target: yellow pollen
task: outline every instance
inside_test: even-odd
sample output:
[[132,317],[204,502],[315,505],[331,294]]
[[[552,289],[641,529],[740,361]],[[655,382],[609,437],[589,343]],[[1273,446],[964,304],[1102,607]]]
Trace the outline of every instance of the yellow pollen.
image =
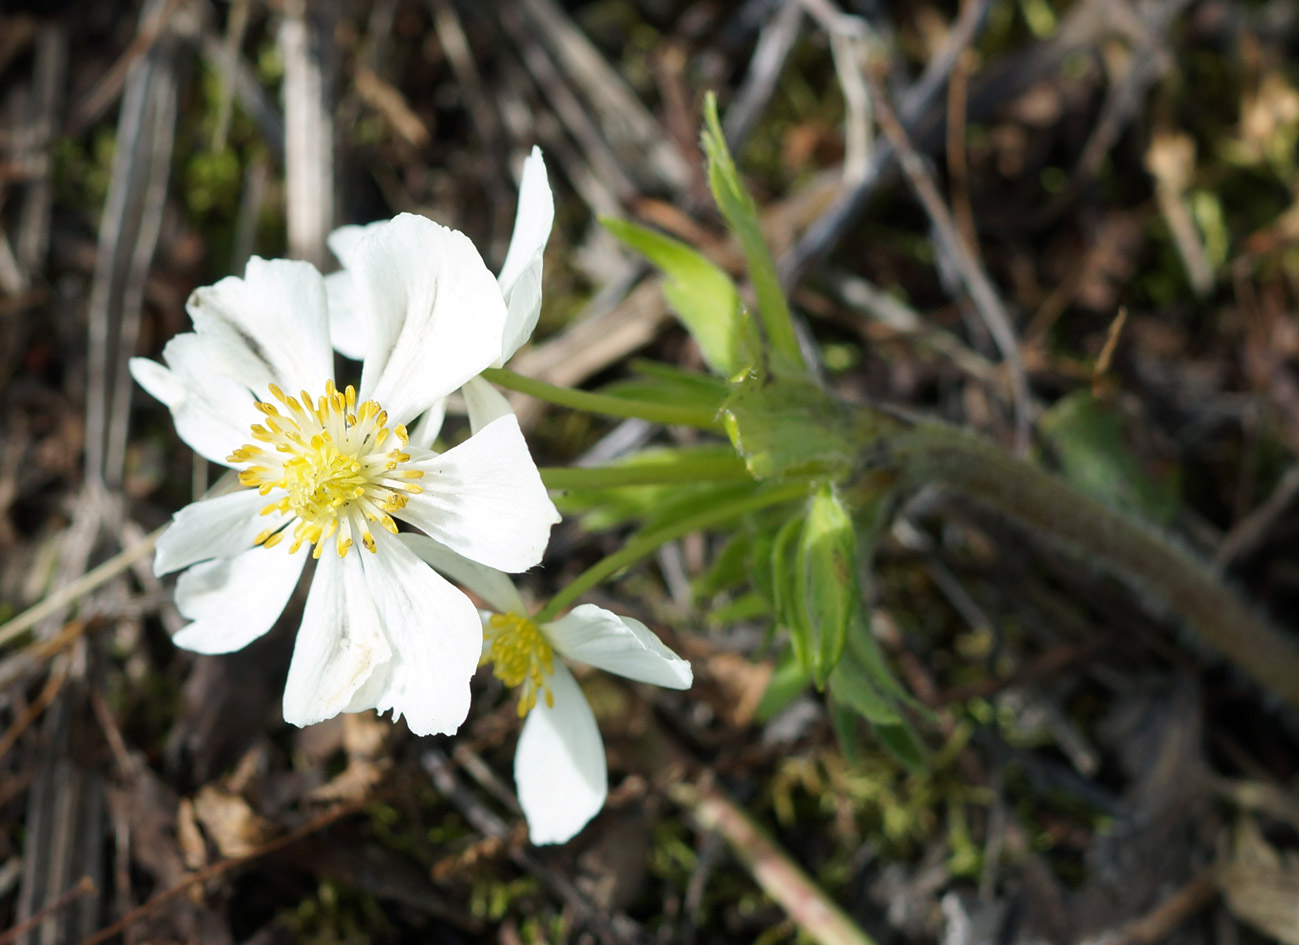
[[535,622],[526,617],[514,613],[491,615],[485,628],[488,650],[482,662],[492,661],[494,675],[508,686],[519,687],[518,716],[522,719],[536,705],[539,691],[543,693],[547,707],[553,707],[553,695],[548,685],[548,678],[554,671],[554,652]]
[[[412,482],[424,476],[422,471],[403,467],[411,458],[403,449],[408,440],[404,426],[387,427],[388,414],[374,401],[357,402],[355,389],[350,385],[341,393],[330,380],[315,402],[305,390],[293,398],[272,384],[268,390],[278,405],[266,400],[256,405],[266,422],[250,426],[252,441],[231,452],[228,461],[249,464],[238,474],[240,483],[271,499],[261,514],[281,513],[289,519],[279,530],[265,530],[256,537],[255,544],[269,549],[279,543],[291,529],[291,554],[305,544],[314,545],[313,557],[319,557],[329,538],[341,558],[358,542],[373,554],[376,550],[370,522],[396,535],[398,528],[390,514],[405,507],[409,495],[422,491]],[[399,448],[382,449],[391,434],[402,444]]]

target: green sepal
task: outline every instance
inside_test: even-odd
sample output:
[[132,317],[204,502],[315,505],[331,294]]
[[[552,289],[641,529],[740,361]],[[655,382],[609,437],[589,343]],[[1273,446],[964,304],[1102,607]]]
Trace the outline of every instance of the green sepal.
[[856,534],[850,514],[831,485],[825,484],[813,494],[799,539],[795,580],[796,594],[803,621],[810,634],[810,646],[807,651],[813,678],[819,689],[824,689],[842,653],[850,622],[864,623],[856,566]]
[[807,622],[801,593],[798,588],[798,560],[799,542],[805,520],[800,514],[789,519],[777,533],[771,549],[771,584],[773,592],[773,609],[777,623],[789,631],[793,652],[809,675],[812,664],[813,633]]

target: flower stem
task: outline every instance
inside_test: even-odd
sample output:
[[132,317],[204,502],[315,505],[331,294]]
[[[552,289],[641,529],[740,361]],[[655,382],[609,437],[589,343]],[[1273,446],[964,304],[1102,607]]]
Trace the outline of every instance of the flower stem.
[[1010,456],[994,444],[972,433],[935,423],[921,423],[877,443],[887,465],[894,465],[908,486],[941,483],[1048,538],[1077,561],[1091,567],[1102,567],[1139,592],[1146,600],[1179,615],[1208,642],[1273,693],[1299,708],[1299,646],[1228,589],[1209,567],[1154,528],[1131,517],[1027,463]]
[[618,551],[598,561],[556,594],[533,618],[538,623],[552,620],[587,591],[609,576],[651,554],[664,544],[692,532],[714,527],[746,514],[775,505],[805,497],[809,487],[803,480],[759,487],[752,493],[683,518],[661,528],[634,536]]
[[684,482],[747,480],[751,478],[743,461],[730,452],[721,454],[712,452],[698,455],[678,452],[669,462],[655,461],[593,467],[544,467],[540,470],[543,482],[549,489],[596,489]]
[[716,409],[640,401],[553,385],[500,368],[492,368],[484,371],[482,376],[495,384],[557,405],[604,415],[642,419],[652,422],[718,430],[723,428]]

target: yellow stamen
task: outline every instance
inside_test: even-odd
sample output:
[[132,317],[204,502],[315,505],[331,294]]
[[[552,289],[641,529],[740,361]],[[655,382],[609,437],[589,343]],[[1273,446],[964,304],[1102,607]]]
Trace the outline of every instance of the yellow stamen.
[[409,480],[422,479],[423,471],[403,467],[411,458],[402,448],[381,449],[391,433],[404,448],[409,439],[403,426],[387,427],[388,414],[374,400],[358,404],[355,389],[350,386],[340,393],[331,380],[314,403],[306,390],[297,397],[287,396],[276,384],[268,387],[278,405],[262,401],[256,405],[266,422],[250,426],[253,443],[242,445],[227,457],[232,462],[251,464],[239,472],[239,483],[273,499],[260,514],[280,513],[291,519],[282,530],[259,534],[256,544],[270,548],[279,542],[292,525],[290,552],[296,552],[303,544],[314,545],[313,556],[319,557],[325,540],[336,537],[334,546],[341,558],[358,541],[372,553],[377,548],[367,523],[377,520],[388,532],[397,533],[397,523],[386,513],[403,509],[409,495],[422,491]]
[[523,719],[536,704],[539,690],[544,694],[546,705],[553,708],[553,695],[548,684],[548,677],[554,673],[554,651],[536,623],[526,617],[514,613],[491,615],[485,628],[488,650],[482,662],[492,661],[494,675],[508,686],[520,688],[517,715]]

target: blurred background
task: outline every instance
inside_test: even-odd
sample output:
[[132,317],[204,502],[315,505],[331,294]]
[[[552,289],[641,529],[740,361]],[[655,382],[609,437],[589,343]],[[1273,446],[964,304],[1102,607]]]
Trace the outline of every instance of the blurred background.
[[[599,227],[598,215],[635,219],[693,244],[739,277],[743,261],[712,208],[697,142],[704,93],[712,89],[795,307],[834,391],[931,414],[979,431],[1174,534],[1220,569],[1259,610],[1293,629],[1299,590],[1297,279],[1299,275],[1299,5],[1289,0],[840,0],[516,0],[170,0],[79,2],[0,3],[0,621],[56,595],[32,626],[0,633],[0,942],[943,942],[1299,943],[1299,805],[1294,718],[1126,589],[962,503],[923,492],[904,508],[877,551],[871,590],[874,630],[890,663],[916,696],[930,757],[910,768],[860,730],[835,732],[818,692],[763,703],[780,642],[739,598],[709,592],[714,543],[693,535],[593,596],[645,620],[695,665],[696,686],[684,694],[583,677],[611,754],[608,809],[565,847],[529,848],[510,784],[515,705],[492,679],[479,679],[475,711],[457,739],[418,739],[369,713],[298,730],[282,722],[279,701],[296,618],[240,654],[208,658],[173,649],[166,635],[182,624],[140,543],[215,477],[175,436],[167,411],[134,388],[124,365],[188,328],[185,297],[263,254],[336,265],[323,241],[333,227],[417,211],[469,234],[495,272],[511,234],[521,159],[541,146],[558,203],[538,333],[510,368],[561,385],[616,381],[638,357],[700,369],[700,355],[664,306],[654,275]],[[518,402],[540,463],[601,459],[687,434]],[[568,521],[557,530],[545,566],[528,577],[537,600],[619,543]],[[759,880],[762,864],[799,865],[851,923],[826,930]],[[1000,321],[963,292],[961,253],[989,276]],[[771,847],[709,822],[702,799],[770,835]],[[85,593],[83,576],[106,561],[117,576]]]

